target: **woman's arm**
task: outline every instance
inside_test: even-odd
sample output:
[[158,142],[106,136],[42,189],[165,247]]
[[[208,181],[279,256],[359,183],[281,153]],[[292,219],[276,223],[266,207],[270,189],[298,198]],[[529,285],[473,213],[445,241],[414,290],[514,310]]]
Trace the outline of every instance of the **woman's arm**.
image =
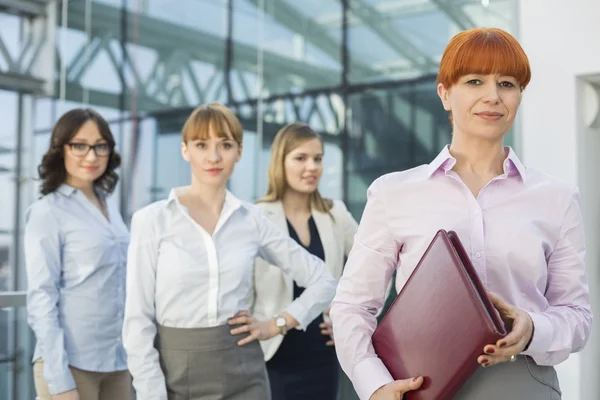
[[342,367],[353,383],[361,399],[369,399],[376,390],[394,380],[375,352],[372,343],[372,336],[377,324],[376,315],[384,305],[386,290],[399,260],[398,255],[401,248],[388,226],[385,192],[386,176],[375,181],[368,190],[368,200],[347,262],[333,302],[330,314],[333,324],[337,353]]
[[530,344],[524,354],[532,356],[539,365],[555,365],[567,359],[572,352],[580,351],[588,340],[590,334],[592,322],[592,314],[585,265],[585,257],[586,253],[583,222],[580,208],[579,193],[575,188],[569,197],[569,203],[564,216],[559,239],[552,253],[548,259],[547,273],[548,277],[545,296],[548,302],[548,308],[542,312],[528,312],[534,324],[534,333]]
[[155,290],[158,246],[157,235],[154,228],[156,220],[156,209],[149,206],[135,213],[132,218],[130,243],[128,251],[125,313],[123,328],[123,342],[128,358],[128,366],[138,398],[146,400],[167,400],[167,396],[165,378],[159,363],[159,355],[154,346],[154,342],[157,330],[155,316]]
[[24,240],[24,247],[28,286],[27,291],[27,302],[28,322],[35,334],[37,340],[43,349],[44,371],[44,378],[47,382],[50,394],[54,395],[72,390],[76,388],[75,382],[69,369],[69,362],[65,347],[64,331],[59,322],[58,311],[60,281],[62,270],[62,240],[59,228],[60,224],[52,214],[51,206],[44,203],[36,203],[27,211]]
[[298,322],[299,326],[304,329],[320,314],[328,307],[335,294],[336,282],[328,271],[323,261],[311,254],[299,245],[288,235],[282,231],[266,217],[261,214],[257,216],[260,233],[260,243],[259,256],[271,264],[280,268],[297,282],[299,286],[306,288],[300,297],[293,301],[283,312]]

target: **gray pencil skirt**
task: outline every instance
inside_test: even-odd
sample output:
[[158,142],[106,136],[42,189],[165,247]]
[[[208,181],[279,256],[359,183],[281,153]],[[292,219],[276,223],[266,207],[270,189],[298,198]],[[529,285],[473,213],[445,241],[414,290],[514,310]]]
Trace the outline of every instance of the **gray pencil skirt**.
[[226,325],[210,328],[172,328],[159,326],[155,344],[158,351],[162,370],[165,376],[169,400],[267,400],[271,398],[267,374],[262,352],[259,343],[255,341],[241,347],[236,344],[241,337],[229,334],[231,327]]
[[561,393],[556,372],[552,366],[538,366],[533,359],[528,356],[519,356],[514,363],[503,363],[486,368],[479,367],[476,372],[467,382],[459,393],[455,396],[453,400],[478,400],[482,399],[489,400],[561,400]]

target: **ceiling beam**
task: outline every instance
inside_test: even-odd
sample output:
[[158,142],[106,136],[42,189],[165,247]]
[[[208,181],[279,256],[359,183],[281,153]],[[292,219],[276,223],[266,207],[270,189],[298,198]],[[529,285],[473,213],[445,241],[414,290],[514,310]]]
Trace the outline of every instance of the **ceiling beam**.
[[[84,97],[84,90],[87,96],[87,102],[95,106],[99,106],[109,108],[118,109],[120,104],[121,99],[123,95],[124,104],[129,105],[132,101],[131,91],[126,91],[124,95],[85,88],[76,83],[67,82],[65,90],[65,98],[71,101],[80,102]],[[135,95],[135,101],[137,104],[137,108],[144,111],[160,110],[169,107],[169,105],[162,103],[139,93]],[[56,93],[59,93],[59,88],[60,82],[56,80]]]
[[391,48],[399,55],[407,59],[415,68],[420,70],[424,73],[428,73],[437,69],[438,64],[415,45],[401,33],[395,25],[372,6],[366,3],[365,0],[349,0],[350,10],[356,17],[360,19],[372,30]]
[[448,0],[431,0],[433,4],[449,18],[453,22],[462,30],[466,30],[474,28],[477,26],[473,20],[465,13],[462,7],[462,4],[457,4]]
[[33,17],[46,16],[46,8],[50,0],[0,0],[0,12],[16,15],[23,16]]
[[14,91],[29,94],[43,94],[45,82],[43,79],[39,79],[29,75],[11,72],[4,72],[0,71],[0,89],[10,91]]
[[[386,18],[390,20],[408,18],[418,15],[437,11],[437,7],[428,0],[395,0],[391,1],[383,1],[372,7]],[[332,13],[314,17],[315,21],[319,24],[328,28],[341,28],[343,21],[342,15]],[[357,17],[350,14],[348,17],[348,26],[356,26],[365,25],[364,21]]]
[[[209,63],[213,65],[221,65],[225,57],[227,39],[204,32],[175,24],[156,18],[127,12],[126,18],[130,21],[137,19],[137,23],[128,23],[126,36],[131,42],[133,37],[139,38],[135,44],[160,51],[172,50],[174,45],[191,56],[191,58]],[[263,56],[266,74],[272,75],[294,75],[317,85],[331,85],[339,82],[340,72],[299,60],[295,60],[269,51],[264,51]],[[104,4],[93,2],[93,20],[91,34],[95,37],[101,36],[108,32],[119,32],[121,28],[121,9]],[[256,73],[258,58],[258,51],[256,47],[235,42],[233,46],[234,62],[234,68]],[[70,4],[69,9],[68,27],[85,32],[85,2],[78,1]],[[133,30],[137,25],[137,33]]]
[[[333,59],[341,63],[341,56],[342,44],[330,34],[328,28],[301,12],[296,7],[289,4],[284,1],[276,0],[266,0],[264,12],[270,16],[281,25],[300,35]],[[367,65],[356,60],[351,60],[351,68],[354,74],[365,76],[369,76],[379,73]],[[258,8],[260,0],[247,0]],[[339,18],[342,19],[342,7],[340,6]],[[341,23],[339,27],[341,36]]]

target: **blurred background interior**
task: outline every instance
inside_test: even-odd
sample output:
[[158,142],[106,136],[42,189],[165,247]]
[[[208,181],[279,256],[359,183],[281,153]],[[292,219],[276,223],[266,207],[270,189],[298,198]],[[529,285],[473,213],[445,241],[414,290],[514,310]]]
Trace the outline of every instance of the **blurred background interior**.
[[[22,251],[23,214],[28,205],[38,197],[37,166],[48,145],[52,125],[63,112],[79,106],[92,106],[110,122],[123,160],[120,184],[113,197],[127,222],[135,210],[148,203],[166,197],[170,189],[189,181],[189,168],[179,155],[180,129],[192,108],[202,103],[219,100],[233,108],[245,128],[243,156],[230,183],[230,189],[243,200],[254,201],[266,192],[266,171],[272,139],[279,128],[295,120],[308,123],[325,138],[325,170],[320,188],[325,196],[344,200],[357,221],[361,217],[368,185],[379,175],[429,162],[450,139],[450,124],[436,94],[435,77],[442,51],[450,38],[460,31],[479,26],[498,27],[513,33],[523,44],[532,61],[533,79],[522,113],[507,140],[527,163],[579,184],[584,196],[584,212],[590,220],[588,237],[599,239],[598,225],[600,189],[594,189],[595,154],[600,150],[600,78],[600,2],[594,0],[77,0],[0,0],[0,294],[0,375],[0,400],[34,399],[30,362],[34,343],[23,312],[25,282]],[[584,355],[572,357],[560,371],[565,400],[600,399],[596,375],[600,361],[594,336]],[[596,287],[598,253],[591,249],[590,279]]]

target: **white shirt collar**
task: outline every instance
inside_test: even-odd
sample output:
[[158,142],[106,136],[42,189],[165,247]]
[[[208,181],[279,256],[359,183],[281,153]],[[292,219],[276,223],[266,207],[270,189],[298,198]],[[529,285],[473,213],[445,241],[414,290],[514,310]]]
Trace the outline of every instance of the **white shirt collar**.
[[[222,213],[232,212],[245,204],[228,190],[226,190],[225,196],[225,200]],[[169,206],[171,204],[176,203],[180,204],[179,202],[179,198],[184,195],[188,192],[191,186],[183,186],[174,188],[170,191],[168,199],[165,206]]]

